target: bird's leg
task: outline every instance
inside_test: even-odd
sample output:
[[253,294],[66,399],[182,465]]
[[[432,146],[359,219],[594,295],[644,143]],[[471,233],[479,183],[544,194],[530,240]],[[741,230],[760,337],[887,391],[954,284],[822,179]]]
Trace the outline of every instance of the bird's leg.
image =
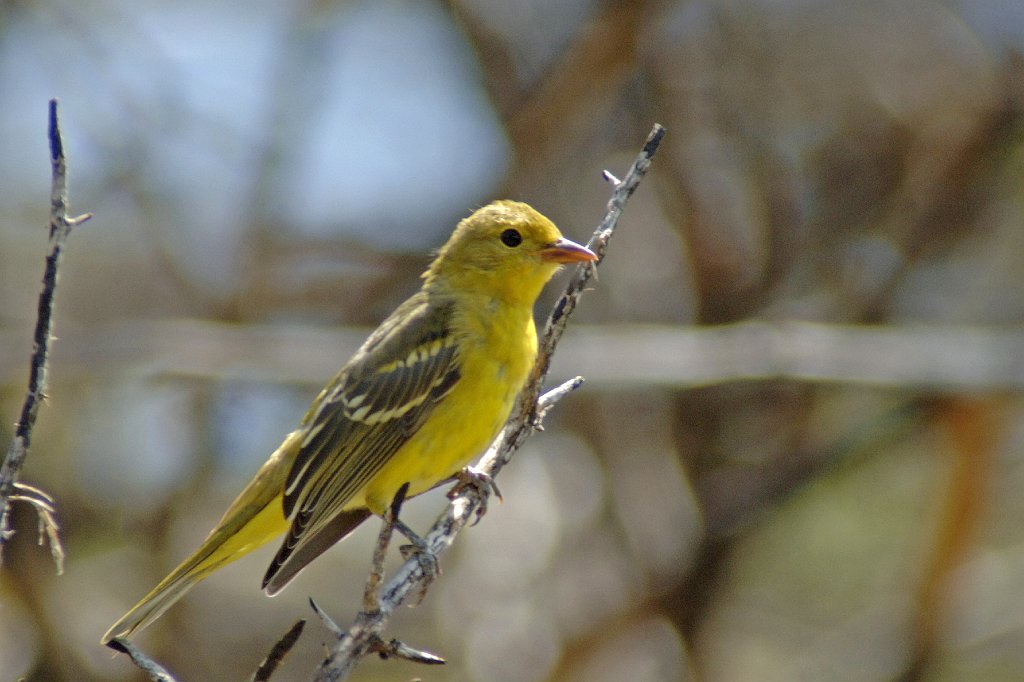
[[419,535],[399,519],[395,518],[393,522],[393,528],[406,537],[411,544],[399,546],[399,550],[405,560],[414,555],[419,561],[427,582],[431,582],[441,573],[439,561],[436,555]]
[[385,515],[385,520],[388,536],[396,530],[407,538],[411,544],[398,547],[404,560],[415,555],[424,574],[424,582],[417,603],[421,603],[425,596],[427,587],[441,572],[439,562],[436,555],[421,537],[399,518],[400,511],[409,487],[407,482],[398,491]]
[[448,499],[453,499],[468,488],[474,488],[477,492],[478,505],[473,524],[475,526],[486,512],[489,495],[493,493],[501,502],[504,498],[493,477],[481,469],[471,466],[467,466],[460,470],[454,477],[456,483],[447,493]]
[[397,491],[388,508],[385,513],[384,519],[389,528],[389,532],[394,530],[396,526],[400,522],[398,519],[402,506],[404,503],[410,485],[407,481]]

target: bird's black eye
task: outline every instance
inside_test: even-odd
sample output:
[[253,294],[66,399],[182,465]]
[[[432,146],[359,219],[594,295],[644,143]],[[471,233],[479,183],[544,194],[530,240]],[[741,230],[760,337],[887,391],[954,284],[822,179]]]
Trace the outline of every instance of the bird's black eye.
[[522,236],[518,230],[509,228],[501,233],[500,238],[503,244],[509,247],[516,247],[522,243]]

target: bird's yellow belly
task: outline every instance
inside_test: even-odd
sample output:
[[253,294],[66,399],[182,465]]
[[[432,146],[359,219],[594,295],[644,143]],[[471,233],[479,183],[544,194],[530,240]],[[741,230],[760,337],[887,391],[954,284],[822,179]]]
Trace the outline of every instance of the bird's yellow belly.
[[[460,380],[444,400],[448,409],[435,411],[418,431],[417,436],[400,449],[357,497],[353,506],[366,506],[375,514],[382,515],[402,485],[409,483],[408,496],[417,495],[432,488],[470,463],[488,447],[506,421],[533,361],[532,348],[525,348],[521,356],[500,362],[488,357],[479,362],[466,362]],[[495,373],[505,374],[502,381],[492,380]],[[495,391],[495,385],[504,387],[504,391]],[[489,373],[492,377],[480,377],[484,373]]]

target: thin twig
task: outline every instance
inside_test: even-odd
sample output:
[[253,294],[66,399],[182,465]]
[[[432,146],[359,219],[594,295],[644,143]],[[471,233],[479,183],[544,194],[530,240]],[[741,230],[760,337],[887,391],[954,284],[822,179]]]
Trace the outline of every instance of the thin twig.
[[[539,341],[538,359],[508,423],[481,461],[479,469],[493,478],[524,441],[540,427],[543,416],[552,405],[583,383],[580,376],[541,396],[540,391],[550,365],[552,355],[583,290],[594,275],[596,266],[603,258],[624,206],[645,174],[664,134],[664,129],[656,124],[625,178],[619,181],[607,171],[604,176],[615,186],[604,218],[589,244],[599,257],[598,263],[579,266],[549,317]],[[420,562],[414,557],[405,562],[389,582],[382,588],[378,603],[374,611],[360,611],[351,627],[335,644],[313,678],[318,682],[344,680],[364,656],[377,650],[383,640],[381,636],[392,612],[403,603],[425,577]],[[458,533],[467,525],[490,494],[487,486],[465,486],[454,498],[424,538],[425,544],[437,555],[451,545]]]
[[49,244],[42,290],[39,297],[28,388],[15,430],[15,434],[0,468],[0,562],[3,547],[14,531],[9,525],[10,501],[23,501],[31,503],[39,516],[41,535],[49,539],[52,553],[59,574],[62,570],[64,552],[59,539],[53,500],[40,490],[18,482],[30,445],[39,406],[45,398],[46,380],[50,342],[52,335],[55,291],[64,244],[73,228],[91,218],[91,213],[72,218],[68,217],[67,171],[63,143],[57,115],[57,99],[49,102],[48,128],[52,174]]
[[141,670],[146,673],[153,682],[176,682],[175,678],[163,667],[151,659],[128,640],[121,638],[116,638],[107,643],[107,646],[112,649],[128,655],[135,665]]
[[54,499],[42,490],[20,482],[16,482],[14,488],[14,494],[8,499],[12,502],[24,502],[32,505],[36,512],[38,521],[38,545],[42,546],[48,542],[51,550],[51,554],[56,566],[56,571],[58,575],[62,574],[65,556],[63,546],[59,538],[59,524],[56,518],[56,511]]
[[343,636],[344,632],[319,605],[311,598],[308,599],[311,608],[327,629],[337,637],[339,638]]
[[291,650],[301,635],[306,623],[305,619],[299,619],[275,645],[256,671],[252,678],[252,682],[267,682],[283,660]]
[[446,663],[445,659],[425,651],[414,649],[395,639],[386,642],[379,640],[371,646],[370,653],[374,653],[378,654],[380,658],[385,660],[392,657],[399,658],[412,662],[429,665],[442,665]]
[[387,550],[395,527],[395,523],[409,486],[405,483],[395,496],[379,533],[377,542],[374,549],[371,568],[364,591],[363,610],[367,612],[372,612],[376,609],[379,599],[379,588],[384,576],[384,566]]

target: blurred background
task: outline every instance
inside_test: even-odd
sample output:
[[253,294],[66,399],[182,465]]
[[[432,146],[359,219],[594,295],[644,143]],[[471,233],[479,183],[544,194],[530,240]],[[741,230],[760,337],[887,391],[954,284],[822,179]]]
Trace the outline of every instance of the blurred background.
[[[494,197],[527,200],[581,241],[598,225],[610,192],[600,170],[623,174],[656,120],[669,130],[649,176],[629,205],[602,270],[560,349],[552,378],[588,377],[500,478],[505,497],[442,558],[444,573],[420,607],[401,610],[388,634],[448,658],[442,669],[368,658],[353,679],[370,680],[1020,680],[1024,674],[1024,11],[1020,0],[753,0],[545,1],[9,0],[0,5],[0,438],[6,444],[24,393],[48,217],[47,99],[60,97],[73,209],[96,217],[73,234],[61,280],[49,391],[22,479],[55,495],[68,557],[65,575],[57,577],[29,510],[18,506],[0,580],[0,679],[144,680],[135,668],[96,643],[106,628],[195,546],[370,328],[419,285],[417,277],[457,220]],[[136,640],[181,681],[248,679],[276,640],[301,616],[312,620],[274,680],[309,680],[328,635],[306,605],[310,595],[341,624],[356,613],[377,525],[367,524],[270,601],[258,589],[272,546],[216,574]],[[406,521],[424,529],[444,506],[440,493],[407,504]],[[537,310],[544,317],[557,282]]]

